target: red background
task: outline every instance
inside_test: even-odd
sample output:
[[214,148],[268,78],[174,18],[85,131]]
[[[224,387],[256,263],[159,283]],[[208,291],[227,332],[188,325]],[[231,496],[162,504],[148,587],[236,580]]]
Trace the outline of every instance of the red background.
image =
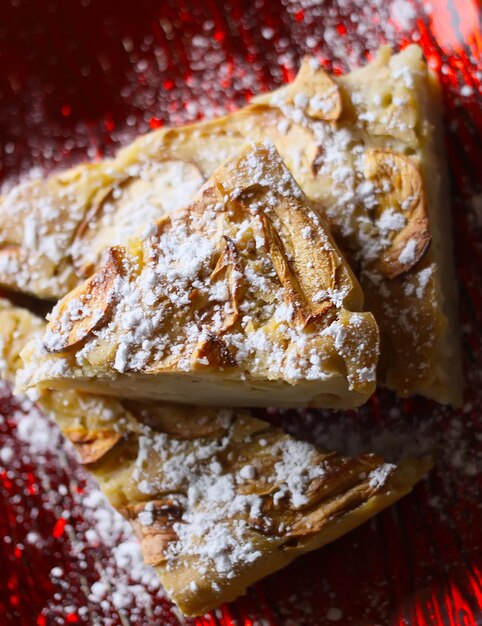
[[[445,105],[446,139],[453,197],[453,222],[460,290],[460,313],[468,386],[464,408],[456,412],[419,399],[402,402],[382,392],[357,414],[289,414],[273,417],[307,438],[335,444],[343,448],[383,448],[383,433],[395,433],[400,441],[432,439],[438,453],[437,467],[412,495],[351,534],[256,585],[245,597],[215,614],[187,623],[256,626],[315,626],[336,623],[369,626],[392,624],[469,626],[482,623],[481,412],[482,192],[481,188],[482,142],[480,11],[476,0],[432,0],[430,13],[418,1],[404,0],[417,11],[416,17],[398,23],[388,1],[240,0],[95,1],[1,0],[0,9],[0,178],[7,186],[39,167],[43,173],[88,158],[99,158],[149,128],[195,120],[241,106],[254,93],[270,89],[293,78],[300,58],[308,50],[337,73],[364,62],[384,40],[403,48],[415,35],[442,81]],[[91,624],[182,624],[160,592],[147,590],[150,600],[129,597],[119,610],[110,601],[97,605],[88,598],[90,588],[112,561],[110,549],[99,542],[94,549],[85,549],[82,562],[72,552],[91,524],[79,498],[86,487],[86,474],[69,453],[57,448],[40,456],[16,434],[23,412],[7,392],[0,394],[0,445],[14,449],[14,460],[0,462],[0,625]],[[51,576],[53,566],[63,566],[61,579]],[[29,543],[25,536],[34,530],[39,541]]]

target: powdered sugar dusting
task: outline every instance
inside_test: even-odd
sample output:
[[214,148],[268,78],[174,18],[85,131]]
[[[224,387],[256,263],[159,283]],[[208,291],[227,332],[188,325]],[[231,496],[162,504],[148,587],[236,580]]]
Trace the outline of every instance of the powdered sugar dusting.
[[[49,619],[59,619],[73,611],[90,623],[117,624],[119,615],[133,619],[162,614],[171,624],[175,624],[154,571],[144,564],[138,543],[129,525],[109,504],[94,482],[79,466],[70,445],[66,443],[57,426],[27,399],[12,399],[9,387],[4,381],[0,381],[0,426],[7,417],[16,435],[13,448],[2,444],[0,455],[0,475],[6,472],[14,484],[21,487],[25,475],[19,472],[19,467],[35,458],[35,487],[31,492],[31,497],[55,523],[53,532],[62,550],[63,558],[70,559],[70,575],[74,581],[81,580],[82,600],[72,598],[68,589],[63,583],[64,571],[58,565],[51,568],[50,579],[56,594],[47,598],[42,614]],[[24,540],[25,548],[32,562],[36,562],[52,541],[44,527],[37,526],[33,516]],[[24,501],[19,498],[14,506],[19,517],[27,515]],[[86,577],[85,571],[95,557],[97,564],[97,572]],[[21,545],[21,536],[15,540]],[[72,474],[73,467],[76,471],[75,478]],[[104,617],[99,618],[99,610]]]
[[[109,128],[102,118],[96,127],[73,120],[67,133],[63,124],[50,114],[55,98],[35,80],[25,83],[19,92],[14,81],[11,85],[14,110],[5,126],[4,162],[6,170],[16,176],[34,163],[43,165],[34,174],[35,178],[58,164],[84,156],[98,157],[103,149],[112,150],[155,124],[194,121],[199,114],[210,116],[225,112],[234,102],[239,105],[252,93],[272,87],[294,74],[301,51],[313,51],[325,62],[333,62],[336,69],[362,64],[366,55],[378,48],[381,39],[396,43],[400,35],[390,19],[392,1],[343,0],[333,3],[292,0],[285,4],[286,12],[243,15],[247,37],[258,31],[258,20],[268,15],[273,25],[257,40],[250,39],[250,59],[232,46],[223,46],[221,39],[225,33],[211,16],[190,21],[191,15],[183,14],[194,37],[185,39],[187,80],[173,80],[174,85],[160,89],[160,80],[172,54],[149,32],[123,37],[127,72],[124,85],[113,93],[117,127],[112,131],[112,118],[108,112]],[[444,561],[450,560],[452,574],[457,577],[457,586],[463,589],[468,560],[475,554],[479,524],[472,526],[473,534],[466,532],[470,510],[463,499],[478,501],[480,492],[468,469],[480,463],[480,451],[471,429],[478,419],[479,400],[473,398],[451,425],[450,412],[438,416],[433,432],[411,422],[411,412],[427,417],[433,408],[427,403],[394,403],[391,398],[383,404],[383,421],[386,427],[390,411],[395,411],[399,426],[408,426],[407,441],[415,437],[429,443],[440,435],[441,465],[437,480],[430,482],[429,511],[423,508],[427,545],[438,545],[441,552],[429,559],[416,553],[418,574],[409,586],[400,578],[398,588],[412,600],[399,609],[405,621],[410,621],[414,607],[425,611],[427,595],[444,611],[444,598],[458,606],[456,596],[444,585],[430,586],[433,575],[445,581]],[[314,615],[321,621],[342,615],[349,622],[353,614],[344,602],[347,576],[351,582],[354,617],[372,623],[388,623],[391,617],[391,598],[385,575],[374,574],[380,559],[375,546],[382,528],[376,523],[374,532],[354,533],[343,543],[354,569],[342,569],[337,551],[321,551],[319,559],[304,560],[289,571],[289,594],[283,576],[268,584],[270,605],[268,618],[259,607],[259,596],[254,594],[236,610],[248,613],[255,626],[265,626],[273,617],[293,626],[312,626]],[[431,67],[440,67],[451,104],[449,115],[449,133],[454,139],[460,129],[467,133],[463,148],[470,149],[470,98],[475,105],[481,74],[476,71],[476,54],[467,45],[467,56],[440,57],[429,37],[427,44]],[[85,75],[95,76],[98,67],[109,76],[110,58],[84,55],[85,63],[71,63],[69,73],[53,72],[56,93],[65,91],[64,81],[70,79],[70,87],[92,94],[95,90],[84,87]],[[466,217],[470,211],[470,193],[474,193],[471,229],[482,222],[477,177],[469,181],[463,168],[457,182],[459,200],[457,230],[465,233]],[[479,331],[475,314],[466,309],[463,326],[472,394],[480,387],[480,365],[472,348],[476,344]],[[420,539],[421,525],[414,530],[411,520],[420,520],[420,506],[426,499],[406,500],[404,517],[396,516],[409,538]],[[473,251],[480,247],[477,239],[460,236],[460,263],[468,272],[471,294],[478,278],[471,272]],[[166,5],[159,21],[167,46],[177,51],[182,34]],[[337,415],[335,428],[341,445],[357,440],[363,417],[359,414],[344,430]],[[474,546],[467,545],[458,563],[444,543],[445,536],[474,537]],[[57,580],[59,596],[53,604],[60,605],[78,580]],[[90,623],[108,623],[108,603],[98,607],[99,616],[85,617],[83,604],[80,616]],[[439,38],[438,45],[446,51],[460,44],[460,31],[449,41],[450,29]],[[480,607],[465,593],[460,611],[476,617]],[[132,623],[145,624],[149,617],[133,614],[127,607],[123,615],[113,620],[130,619]],[[111,26],[97,22],[107,33],[101,44],[109,48],[109,36],[118,48],[118,40],[112,37],[115,19]],[[388,543],[388,557],[392,563],[404,556],[394,548],[399,542]],[[45,37],[40,20],[35,25],[40,35],[31,38],[36,44]],[[210,619],[218,624],[232,619],[219,613]],[[312,435],[320,425],[319,416],[308,424]],[[373,602],[366,602],[365,579]],[[434,3],[424,2],[427,14],[434,9]],[[25,20],[24,39],[29,37],[29,21]],[[66,611],[58,609],[54,614],[65,620]],[[372,434],[381,424],[373,418]],[[52,570],[58,576],[66,575],[59,567]],[[10,508],[17,509],[11,498],[6,498]],[[159,620],[166,625],[170,620],[163,615]],[[414,32],[413,39],[421,39],[421,32]],[[294,25],[287,37],[286,24]],[[278,18],[284,24],[277,33]],[[392,438],[401,439],[398,428]],[[344,36],[337,26],[348,29]],[[419,19],[426,19],[421,8]],[[20,38],[13,50],[23,43]]]
[[297,508],[307,503],[306,489],[311,481],[324,475],[324,468],[313,464],[313,448],[304,442],[291,440],[287,440],[281,445],[282,459],[275,464],[276,479],[284,484],[283,490],[274,495],[278,498],[288,495],[293,507]]
[[416,242],[414,239],[410,239],[406,244],[399,256],[399,262],[402,264],[413,263],[415,259],[416,246]]

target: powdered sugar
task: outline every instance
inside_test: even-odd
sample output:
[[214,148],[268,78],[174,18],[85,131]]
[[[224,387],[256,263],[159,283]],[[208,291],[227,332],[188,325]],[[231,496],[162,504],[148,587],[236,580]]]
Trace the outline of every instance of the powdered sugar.
[[431,266],[421,270],[417,273],[418,285],[416,289],[416,294],[418,298],[422,299],[424,296],[427,288],[434,273],[434,267],[432,264]]
[[275,498],[281,498],[287,495],[290,499],[292,506],[296,508],[300,507],[307,503],[308,499],[306,493],[308,485],[315,479],[323,477],[324,473],[323,467],[315,465],[313,462],[314,451],[312,446],[304,442],[292,440],[286,440],[281,443],[280,449],[282,456],[281,460],[276,463],[274,467],[276,474],[276,480],[282,483],[283,487],[275,494]]
[[401,252],[398,259],[401,264],[409,264],[414,262],[416,258],[415,256],[416,252],[417,244],[416,240],[410,238],[404,247]]
[[370,487],[374,488],[378,488],[386,482],[388,476],[397,468],[392,464],[385,464],[369,473],[369,483]]

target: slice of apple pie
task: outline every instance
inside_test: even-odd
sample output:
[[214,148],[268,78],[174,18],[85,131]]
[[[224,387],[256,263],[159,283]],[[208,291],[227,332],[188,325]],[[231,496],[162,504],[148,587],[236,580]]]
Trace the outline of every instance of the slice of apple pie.
[[330,77],[312,58],[304,61],[294,83],[258,98],[238,113],[212,121],[176,129],[161,129],[142,137],[118,153],[116,158],[84,166],[15,188],[0,203],[0,284],[56,300],[97,269],[110,245],[124,243],[137,223],[183,205],[225,158],[235,155],[247,141],[272,140],[303,191],[324,209],[335,237],[349,257],[366,293],[368,308],[375,314],[381,331],[381,359],[378,380],[402,395],[421,394],[446,404],[461,402],[461,364],[456,318],[456,294],[447,202],[448,196],[442,144],[439,134],[439,97],[436,77],[428,70],[419,47],[410,46],[396,56],[383,47],[370,65],[345,76]]
[[[68,391],[42,390],[36,400],[42,409],[57,420],[62,430],[74,445],[87,469],[93,474],[114,507],[128,519],[139,537],[145,562],[154,566],[166,590],[182,612],[188,615],[199,615],[239,596],[250,585],[266,575],[283,567],[300,555],[334,540],[360,524],[407,493],[429,471],[430,463],[427,459],[406,459],[394,465],[371,453],[349,459],[336,452],[328,452],[296,439],[246,411],[176,405],[123,403],[118,400]],[[44,323],[25,310],[12,307],[0,300],[0,373],[11,381],[20,364],[19,352],[23,344],[34,335],[41,336]]]
[[371,313],[361,312],[363,297],[359,285],[318,215],[295,182],[273,145],[253,144],[218,169],[189,205],[152,223],[141,237],[133,239],[127,247],[114,246],[104,267],[60,301],[54,309],[42,344],[25,350],[24,384],[58,388],[71,387],[132,398],[236,406],[277,406],[354,407],[363,403],[375,389],[379,331]]

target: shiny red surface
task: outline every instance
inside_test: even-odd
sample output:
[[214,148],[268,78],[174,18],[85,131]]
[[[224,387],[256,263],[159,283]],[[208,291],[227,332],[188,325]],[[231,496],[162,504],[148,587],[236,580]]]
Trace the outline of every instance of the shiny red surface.
[[[453,226],[460,291],[460,315],[468,387],[463,410],[453,411],[420,399],[400,402],[388,393],[379,393],[358,414],[286,415],[274,417],[308,438],[347,445],[356,437],[363,447],[381,447],[372,441],[385,429],[407,440],[432,437],[439,455],[432,475],[396,506],[328,547],[298,560],[289,568],[260,582],[244,597],[211,615],[187,623],[208,626],[323,626],[328,624],[474,626],[482,623],[481,415],[482,241],[482,141],[480,8],[475,0],[432,0],[429,14],[418,1],[404,1],[418,12],[406,24],[397,22],[389,8],[392,3],[300,0],[177,0],[122,3],[118,1],[3,0],[0,11],[0,176],[9,183],[23,177],[34,166],[45,171],[108,154],[137,134],[156,127],[199,119],[238,107],[257,92],[270,89],[294,77],[300,56],[309,50],[337,73],[370,57],[379,44],[387,40],[402,47],[416,37],[441,80],[445,105],[446,142],[453,198]],[[81,498],[88,477],[72,456],[60,446],[39,458],[17,434],[22,414],[16,399],[0,393],[0,445],[14,449],[14,459],[0,462],[0,625],[100,624],[182,624],[160,592],[152,592],[148,603],[132,598],[120,610],[88,600],[89,588],[112,561],[110,549],[101,543],[84,550],[81,563],[72,550],[89,530]],[[62,575],[53,577],[51,569],[62,566]],[[29,532],[37,533],[33,542],[26,537]]]

